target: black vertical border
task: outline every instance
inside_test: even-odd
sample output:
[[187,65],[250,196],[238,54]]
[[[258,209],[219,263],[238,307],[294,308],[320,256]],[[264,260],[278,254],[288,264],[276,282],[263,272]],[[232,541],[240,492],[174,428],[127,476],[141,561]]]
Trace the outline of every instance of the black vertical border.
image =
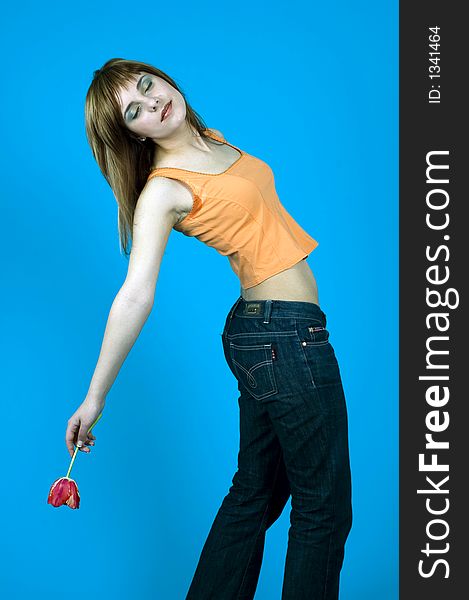
[[[468,598],[469,554],[467,546],[469,499],[469,453],[466,441],[469,437],[469,395],[465,378],[469,371],[469,351],[466,300],[467,280],[469,276],[469,221],[466,208],[469,203],[466,180],[469,169],[467,114],[468,110],[464,88],[469,88],[468,41],[468,24],[462,15],[466,4],[448,1],[401,2],[399,6],[399,145],[400,149],[399,260],[400,273],[399,290],[400,397],[399,412],[400,434],[399,446],[400,548],[400,600],[456,600]],[[425,450],[428,414],[433,410],[439,410],[438,421],[444,423],[444,410],[450,420],[447,429],[433,435],[434,440],[449,442],[449,449]],[[439,27],[441,78],[432,82],[429,77],[430,27]],[[431,162],[450,165],[448,170],[432,171],[435,177],[448,178],[448,184],[433,184],[426,181],[426,155],[432,151],[449,151],[448,155],[435,156]],[[426,390],[432,385],[448,386],[449,396],[446,406],[432,407],[427,401]],[[433,210],[427,206],[427,194],[432,189],[446,189],[450,202],[445,210]],[[450,368],[429,370],[426,365],[429,339],[433,336],[448,336],[448,340],[431,340],[431,349],[449,351],[432,359],[438,365],[448,364]],[[425,454],[425,463],[431,462],[431,453],[436,453],[438,464],[449,464],[449,472],[424,472],[419,470],[419,456]],[[426,296],[429,289],[449,294],[449,304],[459,302],[457,307],[431,307],[427,304],[437,299]],[[426,320],[432,312],[446,313],[450,324],[447,331],[438,331],[434,322]],[[416,490],[433,488],[426,480],[427,475],[437,484],[448,475],[447,483],[440,485],[449,493],[419,494]],[[432,230],[426,225],[427,212],[435,222],[444,222],[446,212],[450,219],[447,228],[440,231]],[[432,84],[440,85],[441,103],[430,104],[427,97]],[[429,283],[427,269],[437,264],[439,270],[429,273],[431,277],[440,279],[449,274],[447,283]],[[448,376],[449,381],[427,381],[419,377],[432,374]],[[429,513],[426,506],[427,498],[431,509],[448,511],[439,515]],[[432,575],[424,578],[419,572],[419,563],[422,559],[422,570]],[[442,201],[444,193],[434,193],[430,198]],[[427,537],[428,530],[436,537],[446,535],[437,541]],[[427,556],[423,551],[428,543],[433,552]],[[446,524],[429,522],[440,517]],[[436,563],[439,559],[447,561],[448,565]],[[426,257],[427,246],[433,259]]]

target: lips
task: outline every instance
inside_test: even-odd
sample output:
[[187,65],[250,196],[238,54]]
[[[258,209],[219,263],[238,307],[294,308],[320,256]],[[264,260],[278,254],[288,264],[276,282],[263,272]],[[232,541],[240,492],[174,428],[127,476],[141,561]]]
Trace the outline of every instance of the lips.
[[161,115],[161,121],[164,119],[171,105],[172,101],[169,101],[163,108]]

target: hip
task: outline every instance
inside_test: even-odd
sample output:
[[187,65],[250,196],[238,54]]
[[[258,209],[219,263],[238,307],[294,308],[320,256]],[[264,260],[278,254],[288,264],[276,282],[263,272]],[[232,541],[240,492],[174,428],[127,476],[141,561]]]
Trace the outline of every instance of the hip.
[[341,375],[334,348],[331,344],[326,315],[317,304],[309,302],[270,299],[253,301],[247,301],[240,296],[229,311],[222,334],[222,342],[228,366],[238,381],[241,389],[249,393],[258,400],[263,400],[279,394],[291,397],[308,389],[317,391],[339,386],[341,394]]

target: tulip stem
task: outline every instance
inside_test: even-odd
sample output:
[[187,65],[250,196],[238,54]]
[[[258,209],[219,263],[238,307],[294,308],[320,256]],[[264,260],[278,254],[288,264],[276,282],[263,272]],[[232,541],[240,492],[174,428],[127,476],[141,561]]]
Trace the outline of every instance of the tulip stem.
[[74,453],[69,466],[67,473],[65,477],[68,478],[69,478],[70,473],[78,451],[78,446],[76,446]]

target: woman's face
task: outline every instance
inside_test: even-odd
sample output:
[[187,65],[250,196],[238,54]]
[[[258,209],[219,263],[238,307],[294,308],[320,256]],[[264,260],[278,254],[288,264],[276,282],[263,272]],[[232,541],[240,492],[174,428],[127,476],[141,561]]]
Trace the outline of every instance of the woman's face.
[[[163,79],[150,73],[142,72],[125,87],[119,90],[119,98],[121,106],[121,112],[128,129],[140,137],[158,138],[165,137],[175,129],[186,119],[186,106],[183,96],[171,85]],[[163,109],[168,102],[171,102],[169,112],[166,112],[164,120],[161,120]]]

